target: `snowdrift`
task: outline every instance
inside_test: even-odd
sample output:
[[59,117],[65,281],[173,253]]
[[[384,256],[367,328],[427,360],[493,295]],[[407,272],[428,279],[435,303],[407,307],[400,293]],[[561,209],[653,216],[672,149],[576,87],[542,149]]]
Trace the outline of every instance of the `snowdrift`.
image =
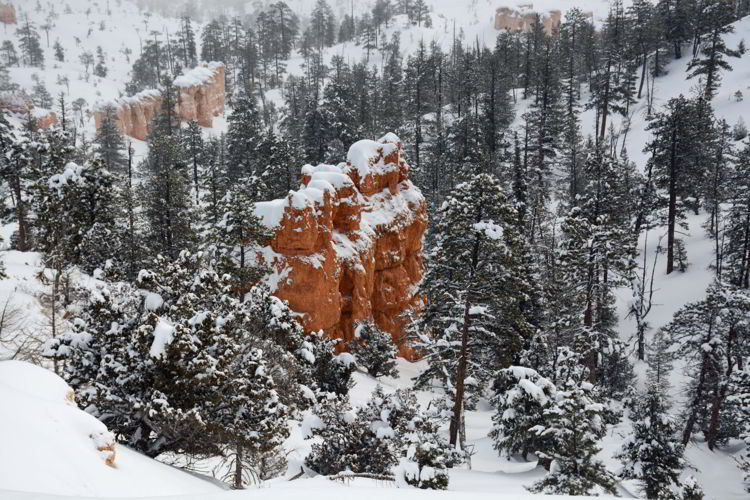
[[0,498],[33,498],[37,495],[22,496],[21,491],[74,496],[127,497],[153,495],[158,496],[221,491],[217,486],[150,459],[119,445],[113,450],[114,437],[100,421],[77,407],[74,401],[72,389],[59,377],[49,370],[24,362],[3,360],[0,364]]

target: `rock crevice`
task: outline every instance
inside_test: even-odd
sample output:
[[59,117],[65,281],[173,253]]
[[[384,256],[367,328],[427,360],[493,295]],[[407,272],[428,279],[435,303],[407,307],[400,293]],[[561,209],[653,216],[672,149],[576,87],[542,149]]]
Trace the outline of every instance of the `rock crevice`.
[[423,277],[423,239],[427,226],[427,209],[424,197],[408,178],[409,168],[403,156],[403,145],[395,135],[389,134],[377,141],[359,141],[350,148],[346,164],[302,167],[302,187],[282,199],[256,204],[256,212],[266,225],[274,229],[274,238],[261,257],[274,269],[269,281],[275,295],[287,301],[308,332],[323,330],[328,336],[348,341],[354,338],[354,325],[357,321],[372,320],[383,330],[391,333],[403,357],[414,358],[414,352],[405,340],[406,312],[422,304],[416,290]]

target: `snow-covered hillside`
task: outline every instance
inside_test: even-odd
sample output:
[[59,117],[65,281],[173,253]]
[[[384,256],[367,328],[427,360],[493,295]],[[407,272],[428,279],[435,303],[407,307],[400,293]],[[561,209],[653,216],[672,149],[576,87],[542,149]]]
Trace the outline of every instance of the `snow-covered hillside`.
[[[425,492],[393,483],[359,479],[341,483],[322,478],[288,480],[296,474],[309,447],[296,421],[286,444],[290,466],[286,476],[240,492],[228,492],[212,482],[157,462],[120,445],[115,468],[106,465],[90,440],[90,434],[103,431],[100,423],[69,404],[66,384],[51,373],[16,362],[0,361],[0,499],[41,500],[88,497],[107,498],[239,499],[288,500],[303,498],[314,500],[377,499],[418,500],[423,498],[521,500],[535,497],[525,489],[546,472],[534,464],[500,458],[488,436],[493,410],[485,400],[467,415],[468,444],[473,447],[472,469],[451,469],[449,492]],[[134,4],[124,1],[67,0],[53,6],[59,15],[47,35],[42,31],[46,68],[9,67],[12,80],[31,93],[37,77],[53,96],[64,92],[67,103],[80,103],[73,115],[89,138],[95,133],[93,111],[97,105],[120,97],[142,42],[155,31],[165,36],[178,30],[178,17],[151,15],[146,19]],[[495,9],[505,3],[492,0],[431,0],[433,27],[413,27],[400,15],[386,33],[401,33],[401,49],[406,56],[421,42],[435,41],[447,50],[453,42],[455,32],[462,32],[466,41],[492,46],[498,33],[493,27]],[[685,304],[702,298],[712,279],[713,244],[704,231],[705,214],[688,216],[689,231],[683,236],[690,265],[688,272],[665,275],[662,255],[656,267],[654,307],[648,318],[652,333],[670,321],[674,313]],[[49,280],[39,280],[44,271],[41,254],[7,250],[13,225],[3,227],[4,250],[0,255],[9,277],[0,280],[0,306],[12,303],[25,330],[38,339],[50,335],[44,302],[50,290]],[[744,448],[737,443],[713,453],[698,439],[687,446],[686,457],[692,469],[682,475],[695,474],[706,491],[706,500],[747,500],[735,459]],[[722,84],[714,101],[715,114],[732,126],[743,118],[750,121],[750,51],[729,61],[735,71],[722,73]],[[686,79],[689,56],[669,63],[654,85],[654,107],[658,107],[679,94],[690,94],[697,81]],[[629,158],[642,170],[649,156],[642,150],[651,137],[647,124],[645,98],[633,105],[625,147]],[[600,19],[606,15],[608,4],[605,0],[535,0],[535,8],[542,10],[579,7]],[[612,472],[620,466],[613,456],[631,427],[627,419],[609,430],[600,457]],[[630,342],[637,326],[628,313],[633,296],[629,287],[618,290],[619,337]],[[412,381],[425,365],[399,360],[400,377],[381,380],[387,392],[412,385]],[[87,76],[79,59],[85,51],[96,55],[97,46],[106,54],[107,77]],[[351,395],[353,404],[364,404],[379,381],[357,372]],[[363,59],[366,50],[350,42],[325,49],[326,61],[339,54],[352,63]],[[641,236],[640,248],[645,248],[649,269],[655,257],[654,249],[666,228],[655,228]],[[20,22],[26,15],[39,26],[46,23],[46,10],[38,13],[32,0],[16,0]],[[354,10],[355,14],[371,8],[372,0],[332,0],[336,14]],[[750,38],[750,18],[744,18],[725,39],[731,48]],[[685,380],[678,362],[671,376],[675,409],[680,407]],[[304,18],[315,7],[313,0],[288,0],[290,7]],[[294,51],[285,68],[292,75],[302,75],[304,59]],[[594,129],[595,110],[580,114],[584,134]],[[618,493],[624,497],[638,497],[635,483],[623,482]],[[443,393],[424,391],[417,395],[422,406]],[[58,39],[64,48],[65,62],[55,60],[53,45]],[[217,118],[207,136],[226,130],[225,118]],[[0,36],[19,44],[13,26],[5,26]],[[92,286],[98,281],[78,273],[74,279],[83,286]],[[281,90],[273,89],[266,96],[281,106]],[[383,62],[379,51],[373,51],[369,63],[378,66]],[[623,132],[624,119],[613,116],[614,131]],[[635,373],[643,380],[646,364],[635,362]],[[144,154],[146,145],[137,142],[137,157]],[[517,115],[530,104],[520,100]],[[739,101],[738,92],[747,96]]]

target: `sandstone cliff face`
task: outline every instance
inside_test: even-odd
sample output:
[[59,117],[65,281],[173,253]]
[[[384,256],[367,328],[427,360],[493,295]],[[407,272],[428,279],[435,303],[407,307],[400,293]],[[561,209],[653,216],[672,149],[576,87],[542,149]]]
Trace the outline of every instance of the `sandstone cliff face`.
[[395,135],[389,134],[377,141],[359,141],[350,148],[346,164],[302,167],[302,189],[290,192],[287,198],[258,204],[255,210],[264,223],[275,230],[275,236],[261,257],[275,269],[269,282],[275,294],[289,303],[308,332],[323,330],[328,336],[349,341],[354,338],[353,326],[356,321],[371,319],[383,330],[391,333],[403,357],[414,358],[413,350],[403,340],[406,321],[404,313],[421,304],[416,289],[423,276],[423,239],[427,226],[427,209],[424,197],[408,178],[409,168],[403,157],[403,145]]
[[0,3],[0,22],[7,24],[17,24],[17,17],[15,7],[11,4]]
[[[176,111],[181,121],[195,121],[203,127],[211,127],[213,118],[224,113],[225,99],[225,69],[222,63],[213,62],[195,68],[175,79],[173,83],[177,91]],[[121,99],[114,104],[117,109],[117,126],[123,134],[141,140],[147,139],[153,117],[159,112],[161,105],[161,93],[157,90],[147,90],[130,97]],[[100,110],[95,113],[96,127],[99,128],[105,114]]]
[[6,92],[0,93],[0,108],[8,112],[23,115],[32,115],[36,122],[38,128],[47,128],[58,123],[58,118],[55,112],[35,107],[32,99],[26,92]]
[[502,7],[497,9],[495,20],[495,29],[515,31],[526,33],[530,31],[537,15],[544,26],[545,31],[549,36],[560,26],[562,14],[560,10],[552,10],[545,12],[535,12],[533,9],[533,4],[519,4],[515,9],[507,7]]

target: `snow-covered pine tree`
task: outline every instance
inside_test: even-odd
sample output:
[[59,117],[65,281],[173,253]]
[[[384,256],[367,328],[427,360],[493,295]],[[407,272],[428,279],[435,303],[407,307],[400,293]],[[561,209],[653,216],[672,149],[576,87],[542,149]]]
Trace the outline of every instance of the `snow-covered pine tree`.
[[231,275],[234,288],[241,296],[268,271],[256,262],[256,251],[269,242],[273,234],[255,214],[255,203],[257,195],[253,180],[249,178],[241,178],[232,184],[218,205],[220,216],[218,223],[209,232],[208,244],[212,247],[219,271]]
[[633,423],[633,432],[626,439],[617,455],[624,466],[619,476],[624,479],[634,479],[640,482],[647,499],[660,499],[677,498],[671,487],[680,485],[679,476],[686,462],[682,458],[683,448],[679,441],[677,421],[668,413],[669,409],[668,396],[653,378],[647,385],[645,392],[639,396],[631,416]]
[[[646,150],[652,154],[646,169],[653,172],[653,178],[657,187],[665,190],[664,195],[667,207],[666,222],[668,227],[667,236],[667,273],[674,271],[676,247],[675,242],[677,228],[685,218],[685,207],[700,198],[698,190],[704,183],[705,168],[701,168],[707,150],[703,148],[706,138],[701,132],[707,130],[706,123],[712,118],[701,103],[681,96],[669,100],[662,110],[654,114],[649,120],[648,130],[652,132],[653,138],[648,144]],[[679,155],[671,153],[675,151],[681,151]]]
[[142,196],[143,213],[147,227],[146,234],[153,253],[166,255],[175,260],[182,250],[194,247],[195,235],[191,206],[185,153],[178,134],[179,128],[179,121],[174,107],[176,103],[176,91],[168,80],[162,91],[162,108],[154,119],[148,139],[149,152],[142,166],[144,173]]
[[358,322],[354,327],[355,340],[349,344],[351,351],[355,354],[357,365],[364,369],[371,376],[377,378],[383,376],[393,377],[398,375],[396,364],[396,358],[398,351],[391,335],[382,331],[371,321]]
[[596,457],[600,450],[599,442],[606,432],[603,416],[605,409],[603,405],[592,401],[591,396],[593,386],[587,382],[574,383],[571,379],[556,394],[556,402],[544,412],[545,422],[539,429],[539,436],[553,441],[546,456],[551,460],[550,471],[544,478],[534,483],[528,490],[537,493],[575,495],[590,495],[604,492],[615,493],[615,478]]
[[392,467],[398,463],[391,433],[384,432],[382,427],[373,426],[366,418],[360,418],[353,410],[347,396],[330,395],[319,402],[313,410],[313,414],[317,417],[316,425],[311,426],[312,436],[321,438],[312,445],[311,453],[305,459],[305,465],[322,475],[332,475],[346,471],[358,473],[381,475],[390,475]]
[[734,372],[730,378],[728,391],[731,395],[727,398],[729,407],[728,410],[729,414],[737,428],[737,434],[744,442],[748,447],[738,460],[740,469],[745,473],[744,478],[746,488],[750,493],[750,371],[746,370],[739,370]]
[[435,242],[428,254],[428,270],[421,289],[428,300],[420,325],[420,345],[429,363],[428,369],[419,376],[418,384],[423,386],[433,380],[442,381],[453,394],[454,412],[450,435],[451,444],[457,444],[465,404],[467,385],[483,386],[495,370],[510,365],[521,349],[524,339],[530,336],[528,324],[519,307],[519,302],[527,287],[522,278],[515,252],[519,247],[519,237],[515,229],[515,213],[497,179],[491,175],[481,174],[455,188],[442,206],[434,232]]
[[428,412],[422,412],[410,421],[407,427],[407,431],[402,439],[406,445],[405,459],[401,463],[405,481],[413,486],[422,489],[447,489],[449,482],[448,469],[460,464],[464,458],[461,452],[452,447],[439,432],[440,420],[437,416]]
[[676,312],[672,320],[664,329],[680,347],[677,352],[680,357],[687,360],[686,373],[690,379],[687,388],[688,396],[685,409],[685,425],[682,435],[682,443],[686,446],[697,426],[705,435],[708,446],[712,449],[726,441],[728,434],[727,423],[724,414],[726,406],[730,376],[737,370],[738,350],[740,346],[738,340],[747,334],[747,316],[750,312],[750,295],[727,284],[715,283],[709,287],[705,299],[686,305]]
[[226,137],[229,171],[230,178],[235,179],[257,174],[256,151],[262,140],[263,123],[258,109],[255,96],[251,94],[249,90],[245,90],[234,97],[234,106],[231,113],[227,118],[228,126]]
[[270,130],[264,136],[258,151],[259,162],[258,167],[258,173],[265,189],[259,193],[259,200],[271,200],[285,197],[291,191],[299,186],[298,173],[294,166],[299,164],[290,141],[278,136],[274,131]]
[[32,66],[42,68],[44,65],[44,53],[40,43],[40,37],[34,23],[29,20],[28,14],[26,14],[16,30],[16,34],[19,39],[19,46],[21,53],[23,63],[28,66]]
[[192,454],[219,455],[227,449],[233,449],[239,478],[244,477],[246,455],[267,452],[287,436],[287,408],[280,401],[269,369],[252,333],[257,326],[246,307],[231,295],[229,282],[208,265],[201,255],[182,252],[174,263],[163,257],[157,258],[152,271],[144,270],[139,275],[137,283],[147,291],[142,294],[126,288],[114,295],[105,291],[94,295],[91,304],[84,309],[75,331],[50,344],[48,354],[67,362],[66,377],[76,389],[82,406],[101,419],[132,447],[151,456],[170,451]]
[[730,176],[728,199],[729,205],[725,229],[726,242],[722,250],[723,260],[722,267],[728,278],[734,285],[745,289],[750,288],[750,140],[747,140],[740,151]]
[[704,492],[697,480],[693,475],[689,475],[683,482],[682,494],[681,495],[680,500],[704,500],[705,496]]
[[126,160],[124,153],[125,146],[124,139],[122,134],[117,126],[117,110],[111,103],[103,107],[101,111],[102,115],[102,119],[97,131],[94,141],[96,145],[95,152],[102,158],[107,169],[114,173],[122,173],[125,168]]
[[736,19],[733,6],[726,0],[706,0],[700,4],[699,11],[696,16],[697,31],[705,33],[703,41],[699,42],[700,36],[696,37],[696,44],[700,43],[699,51],[702,57],[698,57],[698,47],[694,48],[693,58],[689,64],[687,69],[690,73],[687,78],[691,79],[697,77],[701,78],[704,84],[703,99],[709,102],[715,95],[720,85],[721,77],[720,71],[731,71],[732,67],[726,59],[730,57],[740,57],[740,53],[736,50],[728,48],[724,39],[726,34],[734,33],[734,27],[731,23]]
[[540,375],[534,369],[517,366],[512,366],[498,372],[492,387],[494,395],[491,400],[491,404],[496,410],[492,418],[493,424],[489,437],[493,439],[493,447],[500,453],[505,453],[509,456],[513,454],[519,454],[527,460],[529,453],[547,454],[552,443],[548,437],[538,433],[538,429],[545,424],[545,411],[554,406],[556,389],[553,383]]

